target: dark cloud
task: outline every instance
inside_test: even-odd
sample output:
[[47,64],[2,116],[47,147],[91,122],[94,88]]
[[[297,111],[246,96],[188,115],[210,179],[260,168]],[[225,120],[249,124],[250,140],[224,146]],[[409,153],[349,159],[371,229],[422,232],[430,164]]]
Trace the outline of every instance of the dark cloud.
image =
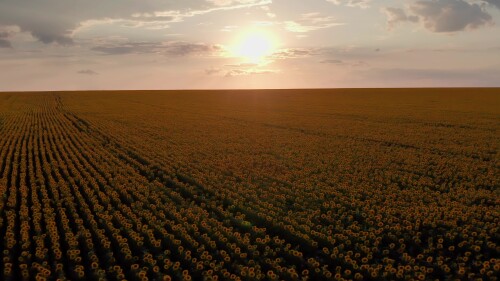
[[84,69],[86,70],[81,70],[77,72],[78,74],[89,75],[96,75],[100,74],[94,71],[89,69]]
[[[412,2],[409,6],[408,11],[398,8],[390,7],[383,9],[387,17],[387,25],[390,30],[399,24],[405,22],[419,22],[427,29],[433,32],[443,32],[445,33],[476,29],[493,23],[491,15],[485,10],[484,6],[479,3],[471,3],[464,0],[418,0]],[[499,7],[499,0],[491,0],[486,2]]]
[[15,25],[20,27],[24,31],[29,32],[36,38],[42,42],[46,43],[50,43],[54,42],[62,44],[69,44],[72,42],[71,35],[71,31],[78,27],[83,21],[93,19],[116,18],[129,18],[134,13],[145,13],[152,12],[161,7],[156,1],[148,0],[140,1],[145,5],[139,5],[139,2],[130,0],[115,1],[83,0],[75,0],[71,1],[55,0],[21,1],[13,0],[2,0],[0,3],[0,25]]
[[[405,22],[421,22],[425,28],[433,32],[442,33],[447,33],[475,29],[493,23],[492,16],[485,11],[484,6],[479,3],[470,3],[464,0],[418,0],[412,2],[409,6],[409,11],[407,12],[402,9],[389,7],[384,9],[387,16],[387,21],[389,29],[391,29],[400,23]],[[498,5],[498,1],[487,1],[494,5]]]
[[479,4],[472,4],[462,0],[438,0],[426,1],[420,0],[411,5],[410,8],[411,12],[418,16],[421,20],[426,28],[435,32],[453,32],[478,28],[487,24],[492,23],[492,16],[485,12]]
[[31,33],[35,38],[44,43],[58,43],[63,45],[72,44],[72,32],[87,20],[123,19],[137,21],[175,22],[182,21],[183,18],[205,13],[214,10],[229,9],[268,4],[270,0],[231,1],[232,6],[217,6],[204,0],[185,0],[181,1],[167,0],[122,0],[118,1],[86,0],[38,0],[34,1],[18,0],[0,0],[0,26],[17,26],[23,31]]
[[12,48],[11,42],[8,39],[8,38],[10,35],[10,33],[6,31],[0,31],[0,48]]
[[61,45],[71,45],[74,43],[72,38],[66,36],[51,32],[47,32],[43,30],[33,30],[32,29],[31,34],[40,41],[46,44],[53,43],[57,43]]
[[309,57],[314,55],[315,54],[314,49],[310,48],[285,48],[287,49],[282,49],[276,52],[271,55],[271,59],[289,59],[296,58]]
[[176,57],[181,56],[213,55],[222,51],[222,47],[218,45],[200,43],[178,42],[129,42],[131,43],[115,44],[111,44],[93,47],[92,50],[106,54],[111,55],[134,54],[140,54],[153,53]]
[[0,37],[0,48],[12,48],[12,46],[11,42],[5,39],[1,39]]
[[500,0],[483,0],[488,3],[489,3],[489,4],[494,6],[500,9]]
[[180,42],[176,42],[171,44],[163,45],[163,53],[164,53],[170,56],[186,56],[191,55],[210,54],[214,54],[221,51],[222,47],[218,45],[212,45],[201,43],[192,43]]

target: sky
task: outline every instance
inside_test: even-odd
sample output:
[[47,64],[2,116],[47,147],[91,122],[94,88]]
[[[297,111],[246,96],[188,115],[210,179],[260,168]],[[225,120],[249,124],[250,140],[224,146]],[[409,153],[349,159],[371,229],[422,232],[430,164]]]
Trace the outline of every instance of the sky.
[[0,0],[0,91],[92,90],[173,89],[282,88],[403,87],[500,87],[500,0],[186,0]]

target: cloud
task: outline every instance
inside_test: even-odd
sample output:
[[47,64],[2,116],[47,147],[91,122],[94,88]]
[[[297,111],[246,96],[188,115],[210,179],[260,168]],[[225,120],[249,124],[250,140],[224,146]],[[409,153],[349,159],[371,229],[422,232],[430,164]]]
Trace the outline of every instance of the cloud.
[[[403,22],[419,22],[427,29],[433,32],[442,33],[448,33],[476,29],[493,23],[491,15],[486,12],[481,4],[468,2],[463,0],[418,0],[411,3],[407,12],[399,8],[386,8],[383,10],[387,16],[387,20],[388,28],[391,29]],[[499,1],[488,1],[496,5]]]
[[274,74],[278,72],[279,71],[267,69],[235,69],[225,70],[217,68],[209,68],[204,71],[206,75],[215,76],[231,77],[244,76],[255,75]]
[[20,27],[22,31],[28,32],[40,41],[44,43],[51,43],[55,42],[63,45],[72,44],[71,32],[83,21],[93,19],[116,18],[127,18],[132,14],[138,12],[148,12],[161,8],[151,0],[145,0],[143,8],[132,0],[126,0],[118,2],[114,1],[110,1],[104,4],[100,1],[96,0],[76,0],[72,1],[52,0],[24,1],[8,0],[0,1],[0,25],[15,25]]
[[321,63],[330,64],[341,64],[345,63],[341,60],[333,59],[329,59],[321,61]]
[[371,0],[327,0],[327,2],[329,2],[333,3],[337,5],[344,5],[350,7],[355,7],[362,8],[364,9],[369,7],[369,2],[370,4]]
[[427,1],[419,0],[409,7],[411,11],[420,18],[426,28],[435,32],[453,32],[468,29],[475,29],[492,22],[492,17],[477,4],[473,4],[460,0],[438,0]]
[[349,62],[341,60],[335,59],[327,59],[319,62],[325,64],[330,64],[342,66],[353,67],[367,67],[369,66],[368,63],[367,63],[363,61],[357,61]]
[[372,59],[380,55],[380,49],[376,48],[377,49],[355,46],[348,46],[344,47],[319,47],[297,48],[286,48],[280,49],[267,58],[271,61],[285,60],[292,59],[300,59],[317,58],[317,61],[324,64],[341,64],[351,66],[365,66],[368,64],[364,61]]
[[266,12],[266,15],[270,18],[275,18],[276,16],[276,14],[272,12],[269,6],[262,6],[261,9]]
[[278,70],[268,69],[262,68],[263,66],[258,64],[248,63],[241,63],[239,64],[232,64],[224,65],[225,69],[212,67],[204,70],[205,74],[215,76],[232,77],[241,76],[256,75],[271,74],[278,73]]
[[198,43],[176,42],[172,42],[174,43],[169,43],[162,45],[162,53],[172,56],[177,56],[200,55],[212,55],[221,52],[223,48],[219,45],[211,45],[203,43]]
[[8,28],[3,28],[5,29],[0,29],[0,48],[12,48],[12,45],[9,39],[13,34],[14,32],[13,30]]
[[496,7],[500,9],[500,0],[482,0],[484,1],[491,5]]
[[411,15],[407,15],[405,11],[403,9],[399,8],[388,7],[384,9],[383,10],[387,17],[387,23],[388,29],[392,30],[394,28],[400,23],[403,22],[418,22],[419,18],[417,16]]
[[176,42],[130,42],[128,43],[109,43],[104,45],[93,47],[92,50],[95,51],[110,55],[135,54],[155,53],[173,57],[188,56],[196,56],[205,55],[210,56],[219,54],[223,51],[223,47],[219,45],[215,45],[202,43]]
[[206,2],[208,2],[216,6],[222,6],[237,5],[241,5],[241,4],[245,5],[250,4],[254,4],[261,1],[255,0],[206,0]]
[[232,25],[226,25],[228,26],[224,26],[221,30],[223,32],[233,32],[233,31],[238,29],[239,27],[240,26]]
[[343,25],[343,23],[336,22],[332,16],[321,16],[320,13],[307,13],[301,15],[299,19],[294,21],[284,21],[285,29],[291,32],[302,33],[306,33],[312,31],[331,27],[336,26]]
[[314,49],[310,48],[284,48],[286,49],[281,49],[271,55],[270,58],[271,59],[281,60],[286,59],[291,59],[298,58],[307,57],[311,56],[315,54]]
[[260,64],[252,63],[240,63],[238,64],[229,64],[225,65],[226,67],[237,68],[243,68],[254,67],[258,67],[259,65]]
[[206,75],[214,75],[219,74],[222,70],[219,68],[208,68],[210,69],[205,69],[205,71],[204,71]]
[[89,69],[84,69],[86,70],[81,70],[77,72],[78,74],[89,75],[96,75],[100,74],[94,71]]
[[110,20],[150,21],[166,23],[182,21],[186,18],[204,14],[219,10],[238,9],[271,4],[271,0],[208,1],[202,0],[185,0],[181,1],[137,0],[106,1],[98,0],[40,0],[34,1],[0,0],[0,26],[18,26],[22,31],[27,32],[43,43],[57,43],[63,45],[73,44],[73,36],[76,30],[90,21],[96,24]]
[[249,70],[243,69],[234,69],[226,72],[224,76],[227,77],[243,76],[254,75],[273,74],[278,72],[276,70],[264,69],[247,69]]
[[5,39],[0,38],[0,48],[12,48],[12,46],[11,42]]

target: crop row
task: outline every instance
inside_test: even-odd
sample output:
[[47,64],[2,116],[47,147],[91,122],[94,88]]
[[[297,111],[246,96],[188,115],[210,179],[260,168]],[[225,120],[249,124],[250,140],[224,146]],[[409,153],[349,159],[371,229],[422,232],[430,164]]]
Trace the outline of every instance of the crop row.
[[[365,138],[336,136],[327,131],[293,130],[286,126],[268,128],[269,132],[255,131],[257,143],[243,145],[233,138],[237,131],[225,135],[226,139],[215,148],[210,144],[221,140],[208,129],[238,130],[233,120],[199,117],[191,112],[181,125],[197,127],[196,122],[208,124],[204,143],[184,146],[183,142],[198,141],[192,130],[178,132],[164,131],[160,121],[170,124],[179,120],[166,120],[163,108],[140,107],[139,113],[122,114],[123,99],[115,97],[117,104],[111,109],[75,107],[78,96],[41,94],[18,99],[17,108],[1,115],[0,162],[0,233],[2,237],[0,275],[1,280],[59,279],[84,280],[272,280],[467,279],[484,278],[494,280],[499,273],[498,252],[498,180],[492,173],[498,169],[497,155],[475,158],[468,152],[439,150],[425,145],[395,145],[389,141],[370,141]],[[329,142],[324,148],[334,145],[343,146],[343,153],[322,155],[316,151],[325,139]],[[298,138],[301,146],[289,150],[297,141],[278,148],[269,143],[290,136]],[[239,117],[251,133],[255,128]],[[459,166],[456,161],[460,161],[476,168]],[[223,147],[224,152],[209,153]],[[372,152],[373,158],[363,157]],[[424,160],[428,166],[419,165]]]

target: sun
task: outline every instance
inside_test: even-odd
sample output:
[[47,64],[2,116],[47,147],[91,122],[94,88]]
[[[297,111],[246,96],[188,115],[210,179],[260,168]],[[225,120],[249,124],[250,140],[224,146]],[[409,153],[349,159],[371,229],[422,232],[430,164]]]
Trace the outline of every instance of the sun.
[[242,33],[236,41],[232,49],[233,55],[237,57],[243,58],[246,62],[251,63],[259,64],[264,62],[266,57],[267,57],[275,52],[277,47],[277,38],[270,32],[266,30],[258,29],[253,29]]

